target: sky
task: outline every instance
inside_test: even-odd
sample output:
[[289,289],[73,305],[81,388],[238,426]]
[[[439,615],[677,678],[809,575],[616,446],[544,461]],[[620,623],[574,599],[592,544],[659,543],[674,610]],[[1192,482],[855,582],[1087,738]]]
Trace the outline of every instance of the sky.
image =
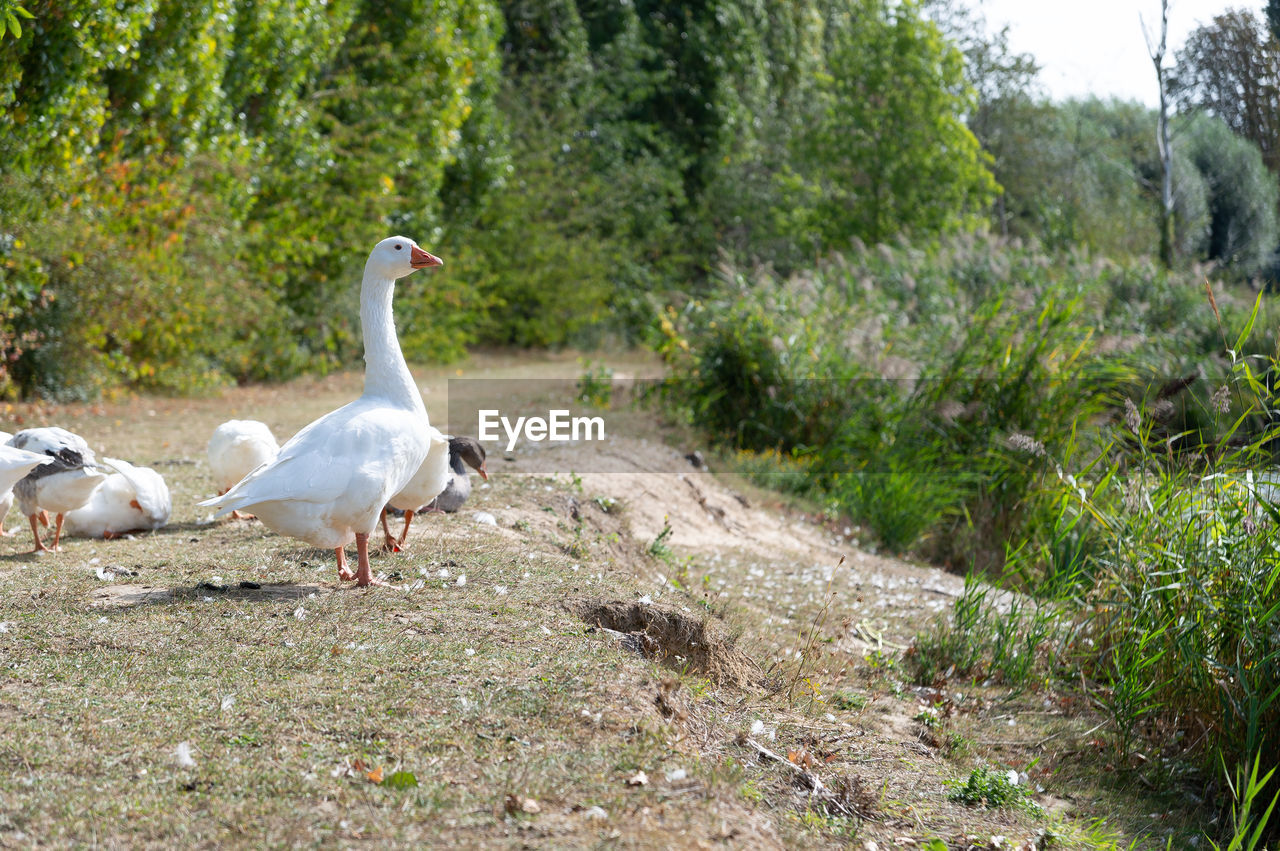
[[[1010,29],[1010,45],[1013,50],[1033,54],[1041,68],[1039,81],[1053,100],[1092,95],[1137,100],[1153,107],[1159,102],[1154,69],[1146,47],[1139,15],[1152,31],[1155,41],[1159,41],[1160,0],[967,0],[986,17],[989,31],[997,31],[1006,23]],[[1263,9],[1264,0],[1170,0],[1167,66],[1192,30],[1230,8]]]

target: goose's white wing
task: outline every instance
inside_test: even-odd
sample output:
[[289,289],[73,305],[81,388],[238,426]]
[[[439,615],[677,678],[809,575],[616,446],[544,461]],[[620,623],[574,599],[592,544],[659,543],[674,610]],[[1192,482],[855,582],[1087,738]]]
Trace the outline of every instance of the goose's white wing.
[[403,510],[417,510],[428,504],[447,487],[450,478],[448,441],[444,435],[433,427],[427,426],[430,441],[426,457],[409,482],[398,492],[392,496],[388,502],[392,507]]
[[17,482],[24,478],[34,469],[50,460],[49,456],[39,453],[3,444],[0,448],[0,495],[9,492]]
[[202,506],[218,507],[220,514],[266,502],[286,500],[305,503],[326,504],[344,501],[364,503],[371,483],[382,489],[384,483],[397,492],[422,462],[422,448],[427,444],[419,435],[425,424],[410,411],[371,405],[362,398],[313,422],[282,446],[276,458],[253,471],[222,496],[202,502]]
[[25,429],[15,434],[7,443],[11,446],[46,455],[56,455],[65,449],[81,456],[85,465],[92,465],[95,461],[94,454],[85,440],[80,436],[59,427],[40,427],[42,428]]
[[119,459],[103,458],[104,462],[111,467],[127,481],[134,493],[133,499],[137,501],[139,510],[143,512],[149,520],[161,526],[171,517],[172,505],[171,494],[162,476],[151,468],[137,466]]

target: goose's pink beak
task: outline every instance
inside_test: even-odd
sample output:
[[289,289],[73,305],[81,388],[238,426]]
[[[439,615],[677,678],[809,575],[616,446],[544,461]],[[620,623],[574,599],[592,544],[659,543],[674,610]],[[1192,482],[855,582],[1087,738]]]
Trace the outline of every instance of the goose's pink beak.
[[483,461],[478,470],[479,473],[486,482],[489,477],[487,472],[486,465]]
[[411,246],[411,250],[410,265],[415,269],[425,268],[433,266],[443,266],[443,260],[427,252],[416,246]]

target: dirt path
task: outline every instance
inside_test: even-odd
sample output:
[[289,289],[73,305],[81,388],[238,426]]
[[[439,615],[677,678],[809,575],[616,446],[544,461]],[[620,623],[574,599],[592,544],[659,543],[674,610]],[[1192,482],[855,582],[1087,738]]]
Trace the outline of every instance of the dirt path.
[[[902,647],[963,590],[963,579],[941,570],[871,553],[758,490],[750,498],[705,467],[695,467],[681,449],[646,440],[616,436],[603,442],[546,446],[535,443],[490,464],[496,475],[554,475],[563,483],[573,483],[584,495],[621,501],[628,530],[642,545],[654,541],[668,524],[671,531],[665,540],[676,552],[697,562],[711,585],[739,605],[785,616],[820,602],[829,582],[839,598],[831,618],[851,622],[846,649],[857,655],[871,647],[870,634]],[[658,594],[663,590],[661,577],[656,576]],[[514,516],[528,518],[513,506]]]

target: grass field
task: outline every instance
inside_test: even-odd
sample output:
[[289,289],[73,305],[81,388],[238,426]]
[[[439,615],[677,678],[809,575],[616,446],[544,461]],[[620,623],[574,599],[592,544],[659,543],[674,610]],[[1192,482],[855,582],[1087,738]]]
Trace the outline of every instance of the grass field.
[[[359,590],[337,581],[333,555],[272,534],[257,522],[209,522],[194,503],[213,491],[203,447],[216,424],[233,416],[264,419],[281,438],[359,393],[359,376],[343,375],[197,400],[139,399],[88,406],[6,408],[4,429],[55,423],[84,434],[99,452],[155,467],[170,481],[175,508],[172,524],[157,533],[116,541],[70,540],[59,555],[31,556],[29,534],[14,511],[0,549],[0,844],[129,847],[385,844],[571,847],[927,847],[1061,847],[1164,846],[1164,834],[1194,835],[1197,816],[1178,801],[1152,801],[1089,756],[1094,714],[1062,695],[1036,691],[1010,696],[992,687],[945,693],[909,686],[900,658],[911,636],[959,595],[959,578],[867,553],[805,510],[728,477],[697,471],[681,458],[688,440],[646,413],[618,412],[633,432],[595,448],[566,447],[491,457],[492,480],[459,515],[421,517],[404,553],[378,555],[373,568],[400,588]],[[984,765],[1025,771],[1044,807],[966,805],[945,786]],[[576,363],[489,358],[464,376],[574,375]],[[448,371],[422,371],[429,411],[440,411]],[[493,513],[497,526],[476,523],[473,509]]]

